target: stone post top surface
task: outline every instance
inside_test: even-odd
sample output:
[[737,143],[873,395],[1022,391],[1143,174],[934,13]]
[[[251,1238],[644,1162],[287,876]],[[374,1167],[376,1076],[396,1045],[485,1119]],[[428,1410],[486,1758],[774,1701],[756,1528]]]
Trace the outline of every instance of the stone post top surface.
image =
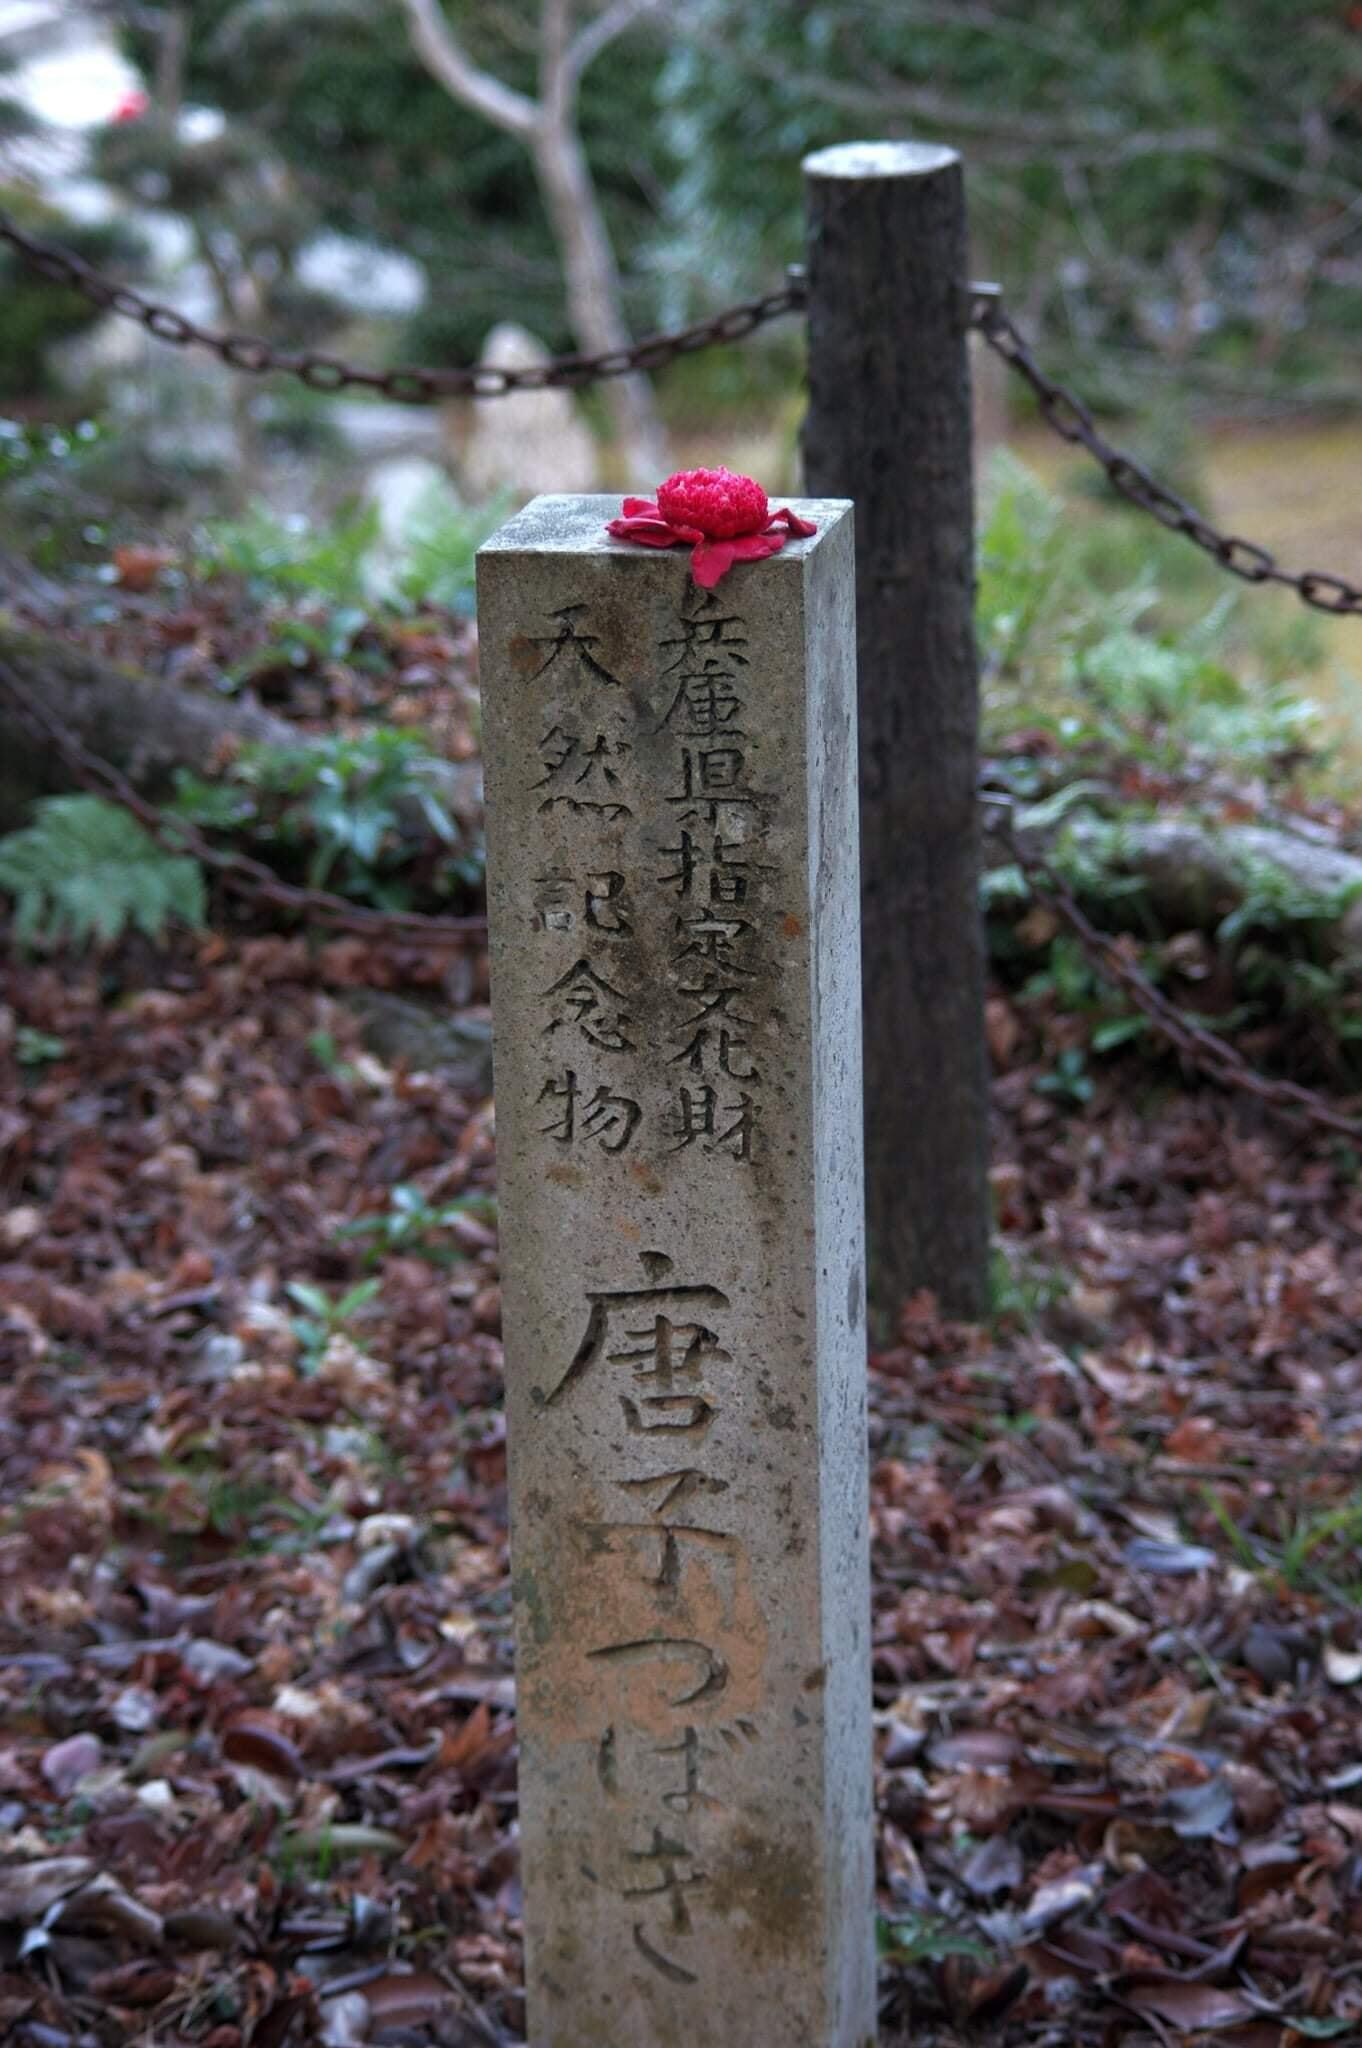
[[812,153],[803,159],[802,167],[806,175],[821,178],[851,178],[864,179],[927,176],[951,167],[961,161],[958,151],[944,145],[907,141],[869,141],[834,145]]
[[[681,544],[673,551],[659,551],[635,543],[614,541],[605,531],[606,523],[620,514],[623,499],[617,494],[539,495],[500,526],[481,546],[477,553],[574,553],[636,559],[668,553],[684,560]],[[803,538],[789,537],[780,553],[756,565],[765,573],[791,558],[798,560],[814,551],[824,537],[852,513],[852,501],[847,499],[784,497],[778,495],[772,499],[772,512],[786,506],[817,525],[816,534]]]

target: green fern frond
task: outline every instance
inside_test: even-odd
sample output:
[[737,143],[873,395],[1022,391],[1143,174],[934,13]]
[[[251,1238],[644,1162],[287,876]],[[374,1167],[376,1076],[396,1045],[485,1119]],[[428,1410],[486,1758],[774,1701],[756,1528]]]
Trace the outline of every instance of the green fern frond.
[[196,928],[204,922],[206,901],[203,875],[195,859],[165,852],[128,812],[97,796],[67,795],[39,800],[32,825],[0,839],[0,889],[15,900],[14,936],[20,947],[51,948],[63,945],[112,944],[132,929],[158,941],[172,918]]

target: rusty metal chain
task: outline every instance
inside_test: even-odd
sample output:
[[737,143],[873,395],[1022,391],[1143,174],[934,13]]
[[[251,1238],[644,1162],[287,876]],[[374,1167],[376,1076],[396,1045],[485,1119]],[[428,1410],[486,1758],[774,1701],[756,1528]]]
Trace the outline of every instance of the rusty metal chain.
[[[592,354],[572,353],[520,370],[477,364],[456,369],[402,364],[385,370],[355,364],[325,352],[286,348],[254,335],[213,329],[110,278],[72,251],[26,231],[0,210],[0,237],[32,270],[71,289],[101,309],[130,319],[170,346],[205,348],[230,368],[253,374],[284,373],[321,392],[367,389],[398,403],[419,405],[454,397],[493,397],[548,388],[581,388],[609,378],[658,369],[682,356],[737,341],[777,318],[807,307],[804,268],[790,265],[784,287],[736,304],[688,328],[652,335],[626,347]],[[1283,585],[1316,609],[1339,615],[1362,615],[1362,587],[1328,571],[1285,569],[1268,549],[1242,536],[1223,532],[1131,455],[1105,440],[1087,403],[1048,375],[1021,334],[994,284],[970,284],[968,322],[1034,392],[1046,422],[1065,440],[1090,452],[1120,495],[1168,529],[1188,537],[1228,572],[1250,583]]]
[[215,330],[106,276],[72,251],[26,231],[0,211],[0,238],[31,268],[52,281],[68,286],[91,304],[140,324],[158,339],[176,347],[204,347],[230,368],[253,374],[284,373],[323,393],[365,388],[400,404],[427,404],[454,397],[491,397],[549,388],[579,388],[606,379],[660,368],[681,356],[743,339],[756,329],[805,305],[802,268],[791,266],[784,287],[734,305],[687,328],[648,336],[630,346],[593,354],[571,353],[538,365],[515,369],[478,364],[455,369],[403,364],[385,370],[359,366],[324,352],[284,348],[256,335]]
[[1230,573],[1252,584],[1274,583],[1290,589],[1312,608],[1339,615],[1362,614],[1362,588],[1339,575],[1317,570],[1293,571],[1284,568],[1269,550],[1239,535],[1223,532],[1193,506],[1155,478],[1138,459],[1105,440],[1090,409],[1082,399],[1052,378],[1042,367],[1006,309],[998,286],[971,286],[970,323],[994,351],[1032,388],[1045,421],[1067,442],[1083,447],[1100,464],[1117,494],[1170,530],[1186,536]]
[[245,855],[214,846],[194,825],[168,816],[139,794],[117,768],[95,755],[58,719],[37,701],[0,660],[0,694],[7,699],[21,723],[60,757],[80,787],[109,799],[126,809],[161,847],[173,854],[190,854],[219,879],[224,888],[254,904],[367,937],[397,939],[424,946],[463,944],[469,936],[486,934],[486,916],[459,918],[371,908],[353,904],[334,894],[286,883],[264,864]]
[[1072,931],[1092,965],[1106,981],[1120,990],[1187,1062],[1222,1087],[1247,1093],[1284,1117],[1362,1143],[1362,1122],[1335,1109],[1318,1093],[1289,1080],[1269,1078],[1258,1072],[1233,1045],[1191,1018],[1158,989],[1141,970],[1130,937],[1107,934],[1092,924],[1067,883],[1047,858],[1027,844],[1015,819],[1015,800],[1010,792],[982,787],[979,799],[997,812],[999,835],[1036,897],[1047,904]]
[[[38,272],[77,291],[90,303],[136,322],[170,345],[204,347],[230,367],[255,374],[285,373],[320,391],[367,388],[400,403],[419,404],[456,396],[492,397],[520,390],[583,386],[606,378],[656,369],[681,356],[743,338],[765,323],[807,306],[803,270],[792,265],[784,288],[740,303],[686,329],[648,337],[624,350],[562,356],[520,371],[484,365],[447,369],[402,365],[386,371],[360,367],[328,354],[282,348],[256,336],[212,330],[102,274],[71,251],[27,233],[0,211],[0,239]],[[998,286],[969,286],[969,323],[1034,392],[1045,420],[1063,439],[1091,453],[1121,497],[1198,545],[1225,569],[1249,583],[1286,586],[1316,610],[1362,615],[1362,588],[1326,571],[1287,571],[1271,552],[1241,536],[1224,533],[1131,455],[1105,440],[1087,404],[1045,372],[1005,307]],[[24,724],[54,749],[81,786],[109,797],[130,812],[168,851],[191,853],[231,891],[256,904],[369,936],[397,936],[422,945],[458,942],[487,928],[483,917],[451,918],[364,908],[330,893],[285,883],[261,862],[214,846],[191,824],[169,819],[32,698],[0,663],[0,688]],[[1024,842],[1013,818],[1010,794],[984,789],[980,798],[1000,812],[1002,837],[1029,885],[1062,918],[1102,977],[1118,988],[1189,1063],[1220,1085],[1248,1093],[1285,1117],[1360,1142],[1362,1123],[1335,1110],[1320,1096],[1294,1082],[1261,1076],[1231,1044],[1184,1014],[1140,970],[1130,941],[1098,930],[1052,865]]]

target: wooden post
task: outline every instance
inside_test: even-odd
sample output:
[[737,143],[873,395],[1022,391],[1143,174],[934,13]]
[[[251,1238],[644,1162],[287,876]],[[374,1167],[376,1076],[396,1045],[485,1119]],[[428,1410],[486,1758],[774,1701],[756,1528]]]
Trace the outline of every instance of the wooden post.
[[866,1168],[871,1294],[882,1329],[912,1292],[930,1287],[947,1314],[977,1319],[988,1302],[988,1111],[982,923],[978,901],[977,730],[971,408],[967,351],[966,216],[961,162],[950,148],[898,142],[844,145],[807,158],[810,401],[804,439],[806,487],[813,494],[851,497],[856,507]]

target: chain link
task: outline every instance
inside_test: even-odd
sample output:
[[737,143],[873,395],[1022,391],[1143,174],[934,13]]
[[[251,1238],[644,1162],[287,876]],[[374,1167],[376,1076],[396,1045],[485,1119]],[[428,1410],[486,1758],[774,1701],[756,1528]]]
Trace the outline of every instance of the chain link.
[[[67,286],[101,309],[132,320],[172,347],[204,347],[229,367],[251,375],[286,373],[317,392],[368,389],[400,404],[419,405],[454,397],[492,397],[551,388],[577,389],[610,378],[658,369],[685,355],[742,340],[765,324],[808,306],[803,267],[790,266],[784,287],[732,306],[685,329],[651,335],[627,347],[592,354],[574,353],[516,370],[481,363],[455,369],[403,364],[385,370],[356,365],[324,352],[284,348],[255,335],[215,330],[106,276],[73,252],[28,232],[0,211],[0,239],[37,273]],[[1201,548],[1231,574],[1252,584],[1274,583],[1292,590],[1306,605],[1335,615],[1362,615],[1362,588],[1339,575],[1317,570],[1290,571],[1268,549],[1242,536],[1223,532],[1131,455],[1105,440],[1087,403],[1044,371],[1008,311],[999,286],[969,286],[969,321],[993,350],[1031,387],[1047,424],[1066,442],[1084,448],[1103,468],[1113,488],[1130,503]]]
[[[27,233],[0,211],[0,236],[31,268],[176,347],[205,347],[230,367],[250,374],[288,373],[315,390],[370,389],[404,405],[429,403],[456,396],[494,397],[520,390],[578,388],[602,379],[657,369],[681,356],[742,339],[768,322],[807,306],[803,268],[791,266],[784,288],[738,304],[688,328],[647,337],[628,348],[558,357],[518,371],[481,364],[451,370],[404,364],[384,371],[360,367],[323,352],[282,349],[260,337],[211,329],[108,278],[72,252]],[[1239,535],[1223,532],[1134,457],[1105,440],[1086,401],[1047,375],[1017,327],[995,285],[970,286],[969,323],[1034,392],[1046,422],[1068,443],[1082,447],[1100,464],[1116,492],[1169,530],[1188,537],[1230,573],[1251,584],[1281,584],[1315,609],[1340,615],[1362,615],[1362,588],[1328,571],[1286,571],[1269,550]],[[486,918],[448,918],[368,909],[331,894],[286,883],[260,862],[214,846],[191,825],[167,818],[30,697],[0,663],[0,689],[28,729],[52,746],[81,786],[107,796],[128,810],[169,851],[191,853],[231,891],[257,904],[370,936],[397,936],[425,945],[457,942],[486,929]],[[1362,1141],[1362,1123],[1335,1110],[1316,1092],[1259,1074],[1232,1045],[1184,1015],[1141,972],[1130,941],[1098,931],[1054,867],[1022,841],[1006,793],[985,790],[980,797],[1000,812],[1002,836],[1029,885],[1066,922],[1099,972],[1122,991],[1186,1060],[1218,1084],[1246,1092],[1283,1115],[1350,1140]]]
[[1104,439],[1086,402],[1047,375],[1011,317],[996,286],[972,286],[969,320],[986,342],[1033,390],[1045,421],[1067,442],[1083,447],[1103,468],[1113,488],[1126,500],[1170,530],[1186,536],[1232,574],[1252,584],[1274,583],[1292,590],[1311,608],[1340,615],[1362,615],[1362,588],[1340,576],[1313,570],[1298,572],[1285,569],[1269,550],[1239,535],[1223,532],[1169,487],[1159,482],[1141,462]]
[[791,265],[784,287],[730,307],[685,329],[648,336],[633,345],[593,354],[570,354],[518,370],[479,364],[455,369],[403,364],[386,370],[359,366],[323,352],[283,348],[255,335],[217,331],[108,277],[73,252],[24,230],[0,211],[0,237],[32,270],[79,293],[90,304],[138,323],[157,338],[175,347],[204,347],[231,368],[254,375],[283,372],[312,389],[333,394],[344,389],[368,389],[400,404],[428,404],[454,397],[490,397],[557,387],[578,388],[606,379],[659,368],[679,357],[742,339],[764,324],[804,307],[805,293],[802,268]]
[[1118,987],[1187,1062],[1222,1087],[1247,1093],[1288,1119],[1362,1143],[1362,1122],[1334,1109],[1321,1095],[1289,1080],[1268,1078],[1257,1071],[1233,1045],[1189,1017],[1148,979],[1139,966],[1132,940],[1100,931],[1087,916],[1070,888],[1050,862],[1025,841],[1015,819],[1015,801],[1010,793],[982,787],[979,799],[997,813],[996,829],[1035,896],[1049,906],[1075,935],[1092,965],[1108,983]]
[[157,843],[171,854],[190,854],[218,878],[226,889],[254,904],[364,936],[402,940],[422,946],[462,945],[470,936],[486,934],[486,916],[459,918],[366,908],[331,893],[286,883],[260,861],[215,846],[189,822],[171,818],[139,794],[117,768],[92,753],[58,718],[39,704],[1,660],[0,691],[24,726],[58,755],[81,788],[108,798],[131,813]]

